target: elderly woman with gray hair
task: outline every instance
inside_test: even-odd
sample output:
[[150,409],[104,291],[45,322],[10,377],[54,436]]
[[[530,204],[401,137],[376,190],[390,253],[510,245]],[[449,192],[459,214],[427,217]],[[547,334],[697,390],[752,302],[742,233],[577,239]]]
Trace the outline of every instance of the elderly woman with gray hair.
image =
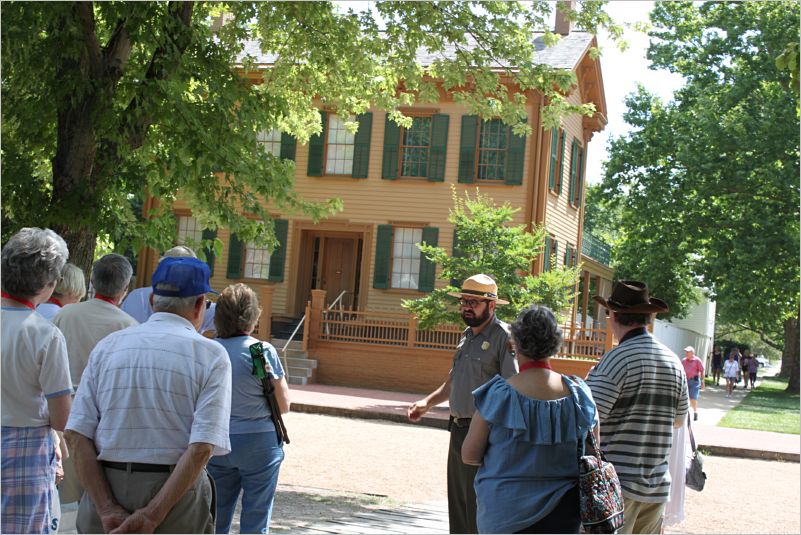
[[551,309],[534,305],[522,311],[510,328],[519,364],[519,373],[506,380],[497,376],[473,392],[476,410],[462,448],[462,456],[465,463],[480,466],[474,483],[477,499],[477,525],[481,533],[579,533],[580,524],[577,447],[594,426],[597,432],[597,411],[589,389],[582,380],[561,375],[551,369],[550,358],[557,353],[562,341],[562,335]]
[[218,297],[214,320],[219,341],[229,354],[232,371],[232,395],[230,425],[231,454],[213,457],[208,464],[208,471],[215,480],[217,493],[216,533],[229,533],[238,496],[243,492],[240,525],[240,533],[268,533],[280,465],[284,458],[283,445],[278,440],[276,431],[260,380],[252,374],[252,363],[249,348],[252,344],[262,343],[265,356],[270,367],[269,373],[281,414],[290,411],[289,391],[283,368],[274,347],[251,336],[261,313],[256,292],[246,285],[239,283],[227,287]]
[[56,287],[68,257],[68,249],[63,239],[50,229],[24,228],[9,239],[2,249],[1,261],[2,307],[0,314],[2,322],[2,378],[0,401],[2,405],[2,455],[0,477],[2,492],[2,513],[0,529],[3,533],[45,533],[51,529],[51,510],[54,501],[56,466],[56,447],[52,430],[63,431],[70,411],[72,390],[66,346],[62,333],[51,323],[35,311],[36,306],[47,301]]

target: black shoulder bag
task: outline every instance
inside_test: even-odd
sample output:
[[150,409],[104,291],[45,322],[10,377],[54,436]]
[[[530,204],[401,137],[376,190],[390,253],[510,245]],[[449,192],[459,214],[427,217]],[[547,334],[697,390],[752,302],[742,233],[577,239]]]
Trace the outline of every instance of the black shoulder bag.
[[267,365],[262,342],[258,342],[249,346],[249,349],[253,366],[252,371],[253,375],[257,376],[261,381],[263,392],[271,412],[271,418],[274,423],[279,444],[285,443],[289,445],[290,441],[275,395],[275,389],[266,370]]

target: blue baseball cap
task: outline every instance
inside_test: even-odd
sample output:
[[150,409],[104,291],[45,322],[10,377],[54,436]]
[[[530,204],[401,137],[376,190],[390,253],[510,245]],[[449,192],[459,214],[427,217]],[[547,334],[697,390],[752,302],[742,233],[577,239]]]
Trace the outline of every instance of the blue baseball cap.
[[186,257],[168,257],[162,259],[158,265],[152,277],[152,288],[155,295],[174,297],[183,297],[196,296],[208,293],[218,294],[209,287],[210,269],[206,263],[196,258]]

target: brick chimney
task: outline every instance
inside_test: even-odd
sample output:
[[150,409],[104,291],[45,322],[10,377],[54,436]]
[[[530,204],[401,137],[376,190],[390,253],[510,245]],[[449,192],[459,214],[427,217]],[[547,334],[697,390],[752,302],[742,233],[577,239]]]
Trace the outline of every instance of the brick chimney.
[[576,11],[576,0],[559,0],[556,11],[554,32],[561,35],[566,36],[570,34],[573,28],[573,22],[569,20],[564,12],[558,8],[567,9],[572,11]]

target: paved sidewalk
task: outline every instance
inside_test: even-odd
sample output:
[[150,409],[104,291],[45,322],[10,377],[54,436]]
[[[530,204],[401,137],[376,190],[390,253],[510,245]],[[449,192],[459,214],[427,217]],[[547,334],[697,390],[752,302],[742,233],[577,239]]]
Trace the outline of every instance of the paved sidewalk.
[[[801,441],[798,435],[717,427],[719,421],[727,411],[736,406],[747,393],[740,388],[736,389],[731,398],[725,398],[725,387],[710,386],[703,391],[699,399],[699,420],[693,423],[693,431],[698,445],[716,455],[799,462],[801,451]],[[371,419],[381,419],[440,428],[447,427],[448,413],[447,402],[434,407],[418,424],[409,423],[406,417],[406,408],[424,395],[314,384],[291,387],[292,411]]]

